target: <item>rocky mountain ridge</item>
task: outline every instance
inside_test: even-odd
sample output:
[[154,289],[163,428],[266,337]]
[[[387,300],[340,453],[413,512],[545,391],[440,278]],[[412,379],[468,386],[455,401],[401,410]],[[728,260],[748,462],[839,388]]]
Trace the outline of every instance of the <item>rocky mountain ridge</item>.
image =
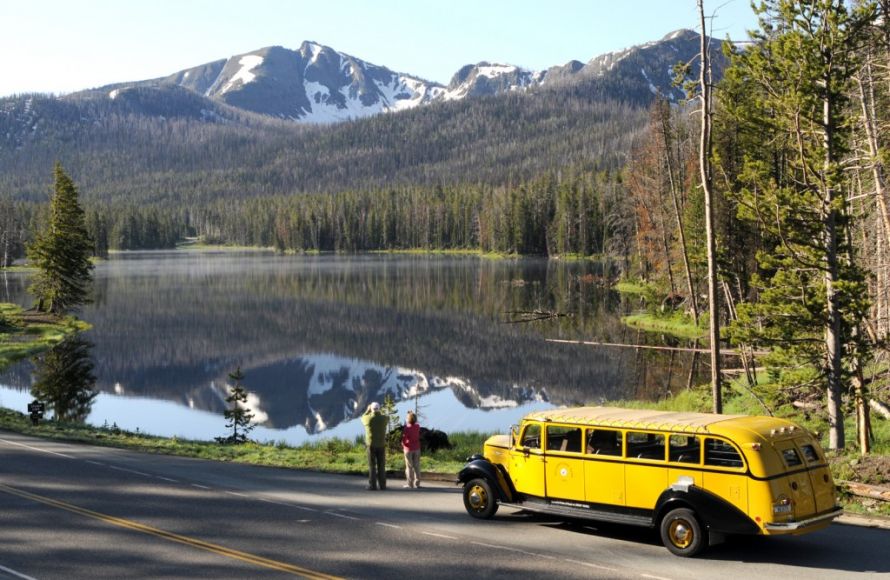
[[674,87],[671,68],[677,62],[690,60],[699,49],[699,34],[689,30],[678,30],[657,41],[598,56],[585,63],[574,61],[535,72],[513,65],[483,61],[466,65],[456,72],[447,86],[409,74],[399,73],[314,42],[306,41],[296,50],[273,46],[189,68],[159,79],[117,84],[74,94],[78,96],[104,94],[111,100],[136,89],[171,87],[181,87],[216,102],[251,112],[302,123],[327,124],[410,109],[435,103],[576,84],[613,74],[637,75],[650,92],[675,100],[683,97],[682,91]]

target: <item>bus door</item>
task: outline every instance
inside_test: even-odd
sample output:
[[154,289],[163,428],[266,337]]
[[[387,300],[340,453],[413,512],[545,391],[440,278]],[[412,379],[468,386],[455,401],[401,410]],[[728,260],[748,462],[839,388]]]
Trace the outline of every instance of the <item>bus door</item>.
[[541,497],[546,497],[545,476],[545,457],[543,453],[543,435],[540,423],[527,423],[511,452],[510,466],[509,473],[516,490],[521,493]]
[[791,439],[778,441],[773,444],[781,457],[788,473],[786,477],[790,486],[794,517],[801,519],[817,513],[815,492],[805,462]]

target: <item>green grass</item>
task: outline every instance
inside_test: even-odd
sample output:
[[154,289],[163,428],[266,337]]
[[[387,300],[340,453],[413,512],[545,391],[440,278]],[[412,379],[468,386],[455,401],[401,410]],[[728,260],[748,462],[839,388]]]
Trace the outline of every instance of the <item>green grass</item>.
[[657,293],[657,289],[651,284],[639,281],[624,280],[614,285],[613,288],[620,293],[624,294],[644,296],[652,296]]
[[622,317],[622,321],[628,326],[649,332],[654,332],[671,335],[679,338],[694,339],[699,339],[707,336],[707,330],[701,326],[694,323],[691,318],[684,314],[676,312],[668,315],[661,315],[649,313],[640,313]]
[[30,321],[20,306],[6,303],[0,303],[0,330],[0,371],[4,370],[17,361],[32,356],[50,348],[71,335],[90,328],[89,324],[79,320],[72,316],[58,317],[50,317],[52,320]]

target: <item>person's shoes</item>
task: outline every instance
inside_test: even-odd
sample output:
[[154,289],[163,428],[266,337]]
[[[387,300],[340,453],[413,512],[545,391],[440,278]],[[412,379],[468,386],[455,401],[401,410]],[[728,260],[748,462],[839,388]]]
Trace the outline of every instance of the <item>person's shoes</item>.
[[412,488],[413,486],[409,484],[406,484],[401,487],[403,488]]
[[421,486],[419,482],[414,485],[415,488],[420,488]]
[[376,491],[377,489],[377,487],[371,486],[370,485],[366,487],[366,490],[372,491]]

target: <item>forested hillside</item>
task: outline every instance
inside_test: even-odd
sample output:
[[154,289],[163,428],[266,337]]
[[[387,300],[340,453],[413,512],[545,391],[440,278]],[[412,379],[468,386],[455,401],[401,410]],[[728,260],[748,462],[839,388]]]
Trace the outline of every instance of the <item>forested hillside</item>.
[[[0,149],[0,191],[12,192],[12,198],[36,201],[46,198],[47,170],[57,158],[72,173],[87,200],[140,203],[199,203],[224,197],[241,199],[256,196],[461,182],[500,184],[529,177],[560,166],[618,167],[645,117],[640,107],[612,99],[556,90],[540,95],[508,95],[450,103],[321,128],[308,128],[219,107],[204,109],[183,88],[146,89],[112,100],[61,101],[38,96],[7,102],[0,118],[0,132],[11,146]],[[154,114],[139,114],[147,105],[136,101],[145,92]],[[30,124],[17,121],[28,114],[36,119]]]

